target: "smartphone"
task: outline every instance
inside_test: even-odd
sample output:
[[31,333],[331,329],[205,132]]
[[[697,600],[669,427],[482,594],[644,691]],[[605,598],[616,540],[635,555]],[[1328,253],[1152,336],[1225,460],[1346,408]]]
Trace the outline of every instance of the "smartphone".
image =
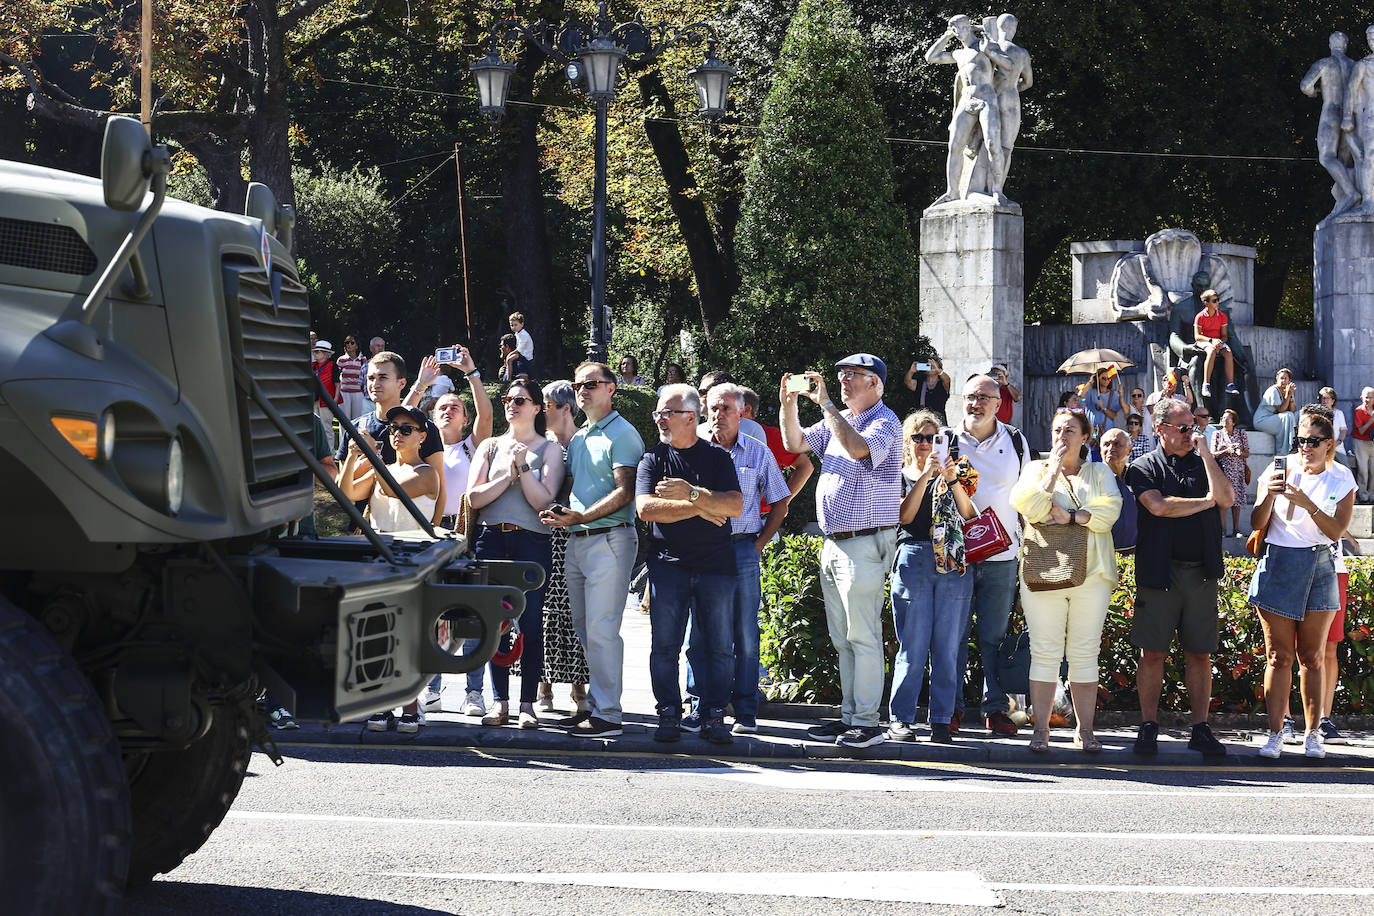
[[553,514],[561,516],[567,514],[568,510],[566,507],[560,504],[555,503],[550,506],[550,510]]
[[960,455],[959,448],[959,441],[956,433],[951,427],[945,427],[941,429],[941,434],[946,437],[948,457],[952,460],[957,461]]
[[935,434],[932,449],[932,454],[937,460],[940,466],[943,466],[949,456],[949,445],[948,428],[943,428]]
[[790,377],[787,382],[785,390],[789,393],[805,393],[811,390],[811,380],[803,375],[798,374]]
[[455,347],[444,347],[436,349],[434,357],[437,362],[444,363],[448,363],[457,362],[459,358],[459,349]]
[[916,367],[917,371],[928,372],[930,371],[931,367],[930,363],[917,362]]
[[1280,479],[1286,481],[1287,473],[1287,455],[1280,455],[1275,457],[1274,462],[1274,468]]

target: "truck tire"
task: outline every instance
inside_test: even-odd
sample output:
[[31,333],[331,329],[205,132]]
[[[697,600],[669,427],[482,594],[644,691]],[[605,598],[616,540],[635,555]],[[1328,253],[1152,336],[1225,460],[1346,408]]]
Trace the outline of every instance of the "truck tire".
[[7,913],[114,913],[119,910],[129,858],[130,815],[127,785],[117,744],[98,695],[70,655],[29,615],[0,597],[0,898]]
[[125,759],[129,775],[132,818],[132,851],[128,872],[128,885],[131,889],[147,884],[158,874],[171,871],[200,848],[222,821],[242,786],[251,754],[248,710],[240,706],[216,706],[208,733],[183,750],[134,754]]

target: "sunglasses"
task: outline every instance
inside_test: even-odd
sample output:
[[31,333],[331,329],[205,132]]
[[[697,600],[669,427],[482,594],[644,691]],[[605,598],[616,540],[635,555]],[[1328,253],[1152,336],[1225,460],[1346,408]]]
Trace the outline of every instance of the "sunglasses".
[[918,443],[933,443],[936,434],[913,433],[910,437],[911,441]]
[[1178,431],[1179,433],[1188,434],[1194,431],[1194,426],[1191,424],[1183,424],[1179,425],[1171,424],[1162,424],[1161,429],[1173,429]]
[[1220,300],[1216,297],[1209,297],[1202,300],[1204,302],[1217,302]]
[[650,414],[655,421],[669,419],[672,414],[687,414],[696,416],[696,411],[684,409],[663,409],[654,411]]
[[585,381],[572,383],[572,388],[576,391],[580,391],[584,389],[593,390],[604,384],[610,384],[607,381],[599,379],[593,379]]
[[357,341],[350,339],[345,339],[344,343],[347,345],[351,344],[356,345]]
[[408,424],[402,424],[398,425],[392,424],[388,428],[391,433],[396,435],[407,436],[416,432],[420,427]]
[[503,404],[508,405],[513,405],[519,407],[529,403],[534,403],[534,399],[523,396],[506,396],[501,399]]
[[1306,437],[1298,436],[1294,440],[1298,447],[1318,448],[1321,444],[1331,439],[1331,437],[1325,436],[1310,436]]

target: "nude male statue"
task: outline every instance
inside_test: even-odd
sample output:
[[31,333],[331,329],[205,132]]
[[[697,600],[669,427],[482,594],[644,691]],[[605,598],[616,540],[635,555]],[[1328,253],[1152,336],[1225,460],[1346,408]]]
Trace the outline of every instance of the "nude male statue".
[[[970,165],[981,154],[986,153],[989,167],[988,188],[969,188],[969,193],[987,193],[999,204],[1009,203],[1002,192],[998,176],[1005,178],[1005,165],[1000,110],[994,80],[995,61],[1006,57],[992,41],[979,42],[972,21],[964,14],[949,18],[947,30],[931,44],[925,55],[929,64],[956,64],[957,72],[947,160],[947,192],[935,200],[933,206],[964,197],[960,187],[966,157]],[[961,45],[950,50],[946,47],[955,37]]]
[[1356,187],[1353,164],[1354,158],[1350,134],[1341,128],[1350,75],[1356,64],[1346,55],[1348,40],[1344,33],[1337,31],[1329,36],[1330,56],[1314,63],[1300,83],[1301,92],[1311,97],[1321,95],[1322,105],[1316,138],[1320,164],[1331,174],[1335,184],[1332,194],[1337,201],[1330,215],[1334,216],[1350,209],[1360,200],[1360,192]]
[[1021,123],[1020,93],[1033,86],[1033,75],[1029,51],[1013,43],[1018,24],[1017,18],[1008,12],[996,18],[995,31],[987,32],[998,36],[995,42],[989,39],[1002,53],[1002,58],[993,58],[996,68],[994,83],[997,92],[1001,129],[1001,145],[1003,152],[1003,172],[995,181],[995,190],[1001,191],[1009,171],[1015,142],[1018,136]]
[[[1343,114],[1341,128],[1348,136],[1355,155],[1354,174],[1355,186],[1363,200],[1357,212],[1374,213],[1374,53],[1355,63],[1350,77],[1342,110]],[[1366,40],[1374,47],[1374,24],[1366,29]]]

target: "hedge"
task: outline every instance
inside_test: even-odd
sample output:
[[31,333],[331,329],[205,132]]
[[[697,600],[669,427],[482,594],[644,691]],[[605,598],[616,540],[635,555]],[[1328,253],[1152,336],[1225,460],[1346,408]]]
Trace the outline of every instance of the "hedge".
[[[763,556],[762,578],[764,608],[761,623],[761,659],[771,672],[770,700],[793,702],[837,702],[840,697],[837,658],[829,636],[819,578],[820,537],[790,536],[768,546]],[[1258,614],[1247,605],[1246,593],[1257,562],[1253,558],[1227,557],[1219,597],[1220,619],[1219,648],[1213,656],[1213,710],[1248,714],[1263,711],[1264,640]],[[1350,575],[1345,639],[1338,646],[1340,681],[1335,692],[1334,714],[1374,714],[1374,639],[1372,635],[1374,558],[1347,558]],[[1104,630],[1100,664],[1099,708],[1126,711],[1137,709],[1135,674],[1139,655],[1128,640],[1135,595],[1133,557],[1122,557],[1120,564],[1120,581],[1112,597]],[[1176,710],[1187,710],[1182,653],[1177,648],[1167,657],[1163,706]],[[889,602],[884,612],[885,672],[889,684],[896,648]],[[980,701],[981,672],[976,649],[971,646],[969,686],[965,702],[976,707]],[[1019,608],[1013,613],[1012,630],[1024,627]],[[1294,702],[1298,678],[1294,677]]]

